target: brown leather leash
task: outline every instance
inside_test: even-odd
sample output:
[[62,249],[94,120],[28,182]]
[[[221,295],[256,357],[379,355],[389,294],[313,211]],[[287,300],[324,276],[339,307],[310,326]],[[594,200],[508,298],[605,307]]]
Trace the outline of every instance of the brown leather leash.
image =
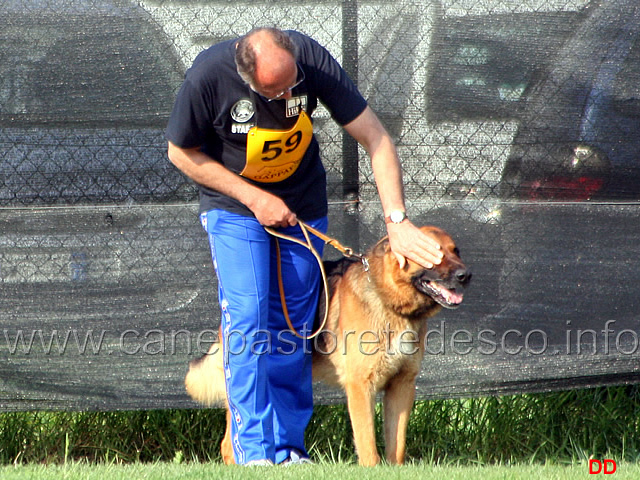
[[[285,319],[290,330],[298,337],[306,340],[315,338],[325,327],[328,315],[330,301],[328,283],[323,263],[321,257],[313,246],[308,233],[310,233],[316,236],[339,251],[345,256],[358,258],[368,271],[368,264],[367,259],[363,255],[355,254],[351,248],[343,246],[339,241],[308,225],[299,219],[298,224],[302,230],[306,243],[294,237],[279,232],[270,227],[264,227],[267,232],[275,237],[276,243],[277,265],[278,282],[282,307]],[[302,335],[297,332],[290,319],[287,307],[282,276],[281,255],[279,239],[284,239],[298,244],[308,249],[315,257],[320,267],[325,297],[325,310],[322,322],[316,331],[307,337]]]

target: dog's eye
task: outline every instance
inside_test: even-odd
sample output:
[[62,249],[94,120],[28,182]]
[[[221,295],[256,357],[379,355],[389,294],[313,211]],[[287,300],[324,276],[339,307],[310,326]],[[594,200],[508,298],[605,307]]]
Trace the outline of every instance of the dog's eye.
[[453,252],[456,256],[460,257],[460,251],[456,246],[453,250]]

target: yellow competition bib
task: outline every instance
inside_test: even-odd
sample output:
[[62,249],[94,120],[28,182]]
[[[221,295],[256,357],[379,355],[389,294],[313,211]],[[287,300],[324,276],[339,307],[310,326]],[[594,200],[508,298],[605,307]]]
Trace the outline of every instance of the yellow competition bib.
[[298,120],[292,129],[285,131],[281,130],[263,129],[255,126],[250,129],[247,135],[247,153],[246,164],[240,175],[259,182],[270,183],[281,181],[291,176],[298,168],[313,136],[313,125],[306,112],[300,111]]

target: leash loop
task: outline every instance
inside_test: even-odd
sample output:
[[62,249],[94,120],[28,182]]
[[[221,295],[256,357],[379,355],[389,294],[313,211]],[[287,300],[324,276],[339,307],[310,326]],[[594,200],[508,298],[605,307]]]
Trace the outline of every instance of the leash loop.
[[[328,282],[322,259],[318,252],[313,246],[309,236],[309,232],[338,250],[345,256],[359,258],[368,272],[368,260],[362,255],[354,254],[352,249],[341,245],[337,240],[310,226],[298,219],[298,223],[305,238],[306,242],[301,241],[297,238],[281,233],[270,227],[263,227],[267,232],[275,237],[276,245],[278,282],[283,313],[288,326],[296,337],[307,340],[315,338],[325,327],[328,316],[330,300]],[[307,337],[302,335],[297,332],[290,319],[287,307],[282,276],[281,253],[279,239],[282,239],[294,242],[306,248],[313,254],[317,261],[321,271],[325,300],[325,309],[322,322],[316,331]]]

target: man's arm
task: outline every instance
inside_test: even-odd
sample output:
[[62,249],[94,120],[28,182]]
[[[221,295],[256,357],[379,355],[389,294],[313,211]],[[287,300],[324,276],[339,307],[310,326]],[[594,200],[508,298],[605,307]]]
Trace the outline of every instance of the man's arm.
[[282,227],[295,225],[297,221],[296,216],[280,198],[261,189],[245,180],[208,156],[198,148],[182,149],[169,141],[168,146],[168,155],[171,162],[188,177],[197,183],[240,201],[251,210],[262,225],[274,227],[278,226]]
[[[401,165],[392,139],[376,115],[370,108],[366,106],[366,110],[343,128],[360,143],[370,156],[376,183],[385,217],[393,210],[405,210],[404,195]],[[441,247],[429,237],[425,235],[408,219],[399,224],[389,223],[387,227],[391,249],[395,253],[401,267],[405,265],[405,257],[428,268],[440,263],[442,259]]]

